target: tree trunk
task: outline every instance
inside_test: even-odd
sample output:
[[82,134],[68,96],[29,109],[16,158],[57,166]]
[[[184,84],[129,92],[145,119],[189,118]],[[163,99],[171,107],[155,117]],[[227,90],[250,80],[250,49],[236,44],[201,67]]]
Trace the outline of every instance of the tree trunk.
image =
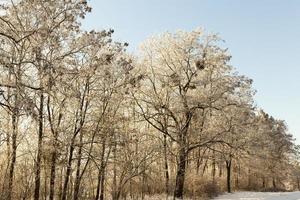
[[276,180],[274,176],[272,179],[273,189],[277,189]]
[[98,171],[98,179],[96,195],[95,200],[104,200],[104,191],[105,173],[106,162],[105,158],[106,142],[106,140],[104,136],[102,139],[102,148],[100,158],[101,158],[100,165],[100,169]]
[[40,181],[41,165],[42,149],[43,131],[43,114],[44,96],[43,91],[41,91],[40,96],[39,114],[39,118],[38,123],[39,121],[38,139],[38,145],[36,162],[35,171],[35,183],[34,196],[34,200],[39,200],[40,188]]
[[176,182],[174,194],[174,200],[177,199],[183,199],[183,195],[184,185],[185,178],[186,162],[187,153],[184,147],[185,146],[181,146],[179,153],[179,156],[177,166]]
[[200,156],[201,158],[201,149],[199,148],[197,152],[198,156],[197,154],[196,168],[196,173],[198,176],[199,172],[199,171],[201,163]]
[[119,195],[117,191],[118,191],[117,188],[117,176],[116,161],[116,141],[115,136],[114,134],[114,139],[115,143],[114,141],[113,157],[114,162],[113,163],[113,176],[112,197],[113,200],[118,200],[120,195]]
[[239,184],[240,186],[241,169],[241,165],[239,161],[238,163],[238,167],[237,178],[237,186],[236,186],[238,190],[240,188]]
[[113,200],[119,200],[121,195],[121,189],[117,189],[117,191],[113,194],[112,199]]
[[146,166],[145,168],[146,163],[144,163],[143,166],[142,179],[141,177],[142,181],[142,185],[141,194],[141,199],[144,200],[145,198],[146,193],[145,189],[146,181],[146,173],[145,175]]
[[163,143],[164,141],[163,147],[164,145],[164,160],[165,176],[165,190],[167,197],[169,193],[169,176],[168,167],[167,148],[167,140],[166,135],[164,135],[164,139]]
[[[12,114],[12,146],[11,159],[9,173],[8,193],[7,200],[11,200],[12,198],[13,184],[14,172],[16,160],[17,142],[18,121],[18,113],[16,105],[16,103],[15,102],[15,107]],[[17,101],[17,99],[14,100]]]
[[[20,70],[19,66],[17,71],[17,75],[14,81],[17,87],[13,94],[14,98],[13,106],[11,119],[12,131],[11,140],[12,138],[11,148],[10,145],[10,134],[8,130],[7,141],[7,154],[9,170],[8,192],[7,196],[7,200],[11,200],[12,199],[13,187],[14,175],[16,159],[17,145],[18,126],[19,112],[19,98],[18,81],[17,79],[19,79],[21,75],[20,74]],[[12,71],[10,68],[9,73],[9,81],[11,81]],[[9,87],[8,89],[8,96],[10,99],[11,95],[11,91]],[[10,121],[10,119],[8,123],[9,125]]]
[[79,196],[79,192],[81,179],[80,169],[81,167],[82,151],[82,143],[83,137],[83,133],[81,130],[80,135],[80,139],[79,143],[80,141],[78,152],[78,157],[77,164],[76,175],[74,189],[73,200],[78,200]]
[[104,200],[104,194],[105,190],[104,186],[105,182],[105,166],[103,166],[102,171],[102,173],[100,181],[100,195],[99,200]]
[[236,170],[235,177],[235,188],[238,189],[239,189],[240,177],[240,166],[239,162],[238,162],[235,168],[236,169],[235,172]]
[[57,148],[57,137],[55,137],[54,146],[53,153],[52,151],[51,158],[51,164],[50,181],[50,189],[49,200],[53,200],[54,198],[55,186],[56,170],[57,151],[56,146]]
[[222,177],[223,173],[222,166],[220,163],[218,167],[219,167],[219,177]]
[[63,177],[64,179],[63,174],[64,169],[65,168],[61,167],[60,174],[59,178],[60,177],[59,185],[58,194],[58,199],[61,200],[62,198],[63,184]]
[[231,167],[232,161],[230,160],[228,161],[226,161],[227,176],[227,192],[230,193],[231,193]]
[[132,189],[132,181],[130,178],[129,183],[129,195],[131,199],[134,199],[134,197]]
[[248,190],[250,188],[252,184],[251,181],[251,171],[249,167],[248,172]]
[[215,151],[213,151],[212,167],[212,179],[213,185],[215,183],[216,169],[216,162],[215,155]]
[[205,172],[207,167],[208,159],[206,159],[204,164],[202,172],[202,176],[204,176]]
[[105,158],[105,154],[106,145],[105,141],[107,140],[104,140],[103,146],[101,147],[103,147],[102,151],[104,152],[103,155],[103,162],[101,164],[102,174],[100,184],[100,199],[98,200],[104,200],[105,194],[105,188],[106,172],[106,167],[109,157],[110,157],[111,147],[109,147],[108,152]]
[[[44,200],[47,200],[48,198],[48,193],[47,182],[47,178],[48,176],[46,166],[44,169]],[[44,159],[45,164],[46,163],[46,159]]]
[[104,200],[104,194],[105,190],[104,186],[105,182],[105,165],[101,167],[100,168],[98,172],[98,177],[97,188],[95,200]]
[[101,175],[101,169],[99,169],[98,172],[97,188],[96,193],[95,200],[99,200],[100,193],[101,183],[101,177],[102,173]]
[[[50,103],[50,95],[48,95],[47,104],[48,118],[51,129],[51,131],[53,135],[53,143],[51,155],[50,174],[50,183],[49,189],[50,187],[49,196],[49,200],[53,200],[54,198],[55,192],[55,188],[56,170],[57,155],[58,141],[58,131],[54,129],[53,122],[51,114]],[[58,129],[62,115],[63,114],[59,113],[58,121],[59,121],[56,128]]]
[[73,136],[71,143],[69,153],[67,167],[65,175],[65,179],[63,185],[62,198],[60,199],[65,200],[66,200],[67,196],[67,192],[69,180],[71,172],[72,158],[73,160],[74,145],[75,139]]

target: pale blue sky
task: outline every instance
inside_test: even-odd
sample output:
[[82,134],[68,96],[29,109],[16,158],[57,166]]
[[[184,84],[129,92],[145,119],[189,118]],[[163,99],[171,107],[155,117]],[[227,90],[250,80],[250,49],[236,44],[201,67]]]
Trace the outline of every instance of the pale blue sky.
[[111,28],[115,30],[115,39],[130,43],[129,51],[134,51],[141,42],[151,35],[166,31],[185,30],[192,30],[198,27],[202,27],[209,32],[219,33],[226,42],[223,46],[228,47],[233,57],[232,64],[242,74],[254,79],[254,87],[257,91],[255,98],[257,105],[275,117],[286,120],[290,131],[297,139],[297,143],[300,144],[300,21],[300,1],[296,0],[251,0],[247,1],[237,0],[105,0],[90,0],[90,4],[93,8],[92,13],[88,15],[83,24],[86,29],[94,29],[98,30]]

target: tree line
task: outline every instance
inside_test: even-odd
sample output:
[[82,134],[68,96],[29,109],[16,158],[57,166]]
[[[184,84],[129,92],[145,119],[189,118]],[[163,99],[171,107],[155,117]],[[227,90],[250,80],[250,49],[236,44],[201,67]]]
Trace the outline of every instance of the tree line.
[[190,32],[165,33],[145,40],[138,55],[127,54],[127,43],[116,42],[112,38],[113,30],[93,31],[82,30],[81,23],[87,13],[92,12],[86,0],[60,0],[56,1],[34,0],[20,0],[1,3],[0,30],[0,102],[1,108],[0,127],[0,199],[7,200],[21,199],[48,200],[66,200],[143,199],[147,196],[162,195],[182,200],[184,196],[195,198],[213,195],[219,191],[246,190],[293,190],[300,189],[300,172],[298,164],[298,148],[284,121],[274,118],[256,106],[253,98],[255,91],[252,87],[252,80],[238,73],[230,63],[231,57],[227,49],[220,47],[221,40],[218,35],[208,34],[200,28]]

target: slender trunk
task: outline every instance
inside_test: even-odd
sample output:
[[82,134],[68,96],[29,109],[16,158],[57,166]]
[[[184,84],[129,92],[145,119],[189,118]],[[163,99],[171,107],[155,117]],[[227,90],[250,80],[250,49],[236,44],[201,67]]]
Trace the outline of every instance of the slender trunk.
[[100,158],[101,158],[100,169],[98,171],[98,177],[97,188],[95,200],[103,200],[104,198],[104,191],[105,173],[105,168],[106,164],[105,157],[106,141],[104,136],[102,139],[102,148]]
[[240,176],[240,165],[238,161],[237,164],[235,167],[236,171],[235,176],[235,188],[238,189],[239,189],[239,185],[240,179],[239,180]]
[[97,188],[96,193],[95,200],[99,200],[100,193],[101,183],[101,177],[102,173],[101,175],[101,169],[99,169],[98,172]]
[[40,181],[41,165],[42,149],[43,131],[43,114],[44,96],[43,91],[40,92],[40,97],[39,114],[39,118],[38,123],[39,121],[38,139],[38,145],[36,162],[35,171],[35,183],[34,196],[34,200],[39,200],[40,188]]
[[198,176],[200,167],[201,163],[201,159],[203,159],[199,157],[201,157],[201,149],[199,148],[197,153],[198,155],[197,156],[196,169],[196,173]]
[[[11,143],[10,141],[11,135],[9,131],[7,131],[6,141],[7,149],[7,157],[8,165],[11,163],[9,162],[11,159],[11,145],[10,147]],[[8,126],[7,129],[8,130],[11,128]],[[10,120],[7,122],[10,123]]]
[[[18,113],[17,108],[15,103],[15,107],[12,116],[12,146],[11,159],[9,173],[8,193],[7,200],[11,200],[12,198],[13,184],[14,172],[16,160],[17,142],[18,121]],[[17,99],[14,100],[17,101]]]
[[276,180],[274,176],[272,179],[273,189],[277,189]]
[[65,168],[61,167],[60,174],[59,188],[58,192],[58,196],[59,198],[57,199],[61,200],[62,198],[63,184],[63,173],[64,169]]
[[55,136],[54,147],[53,151],[51,155],[51,164],[50,181],[50,189],[49,200],[53,200],[54,198],[55,186],[56,170],[57,151],[56,149],[57,145],[57,139]]
[[239,189],[239,176],[240,175],[236,174],[235,187],[237,189]]
[[228,161],[226,161],[227,176],[227,192],[230,193],[231,193],[231,167],[232,161],[230,160]]
[[67,192],[69,180],[70,179],[71,169],[72,162],[74,149],[75,138],[73,137],[71,141],[69,153],[67,166],[65,175],[65,179],[63,185],[62,198],[60,199],[65,200],[66,200],[67,196]]
[[[1,191],[4,193],[6,190],[7,188],[7,196],[4,196],[4,198],[12,198],[10,197],[9,197],[12,190],[13,181],[14,180],[9,177],[8,178],[9,180],[7,185],[5,180],[7,180],[7,176],[9,176],[11,169],[11,160],[12,162],[11,155],[11,147],[12,145],[10,141],[11,135],[10,131],[7,131],[6,139],[7,149],[7,164],[4,175],[2,182],[2,186]],[[5,129],[9,130],[11,129],[10,125],[11,121],[9,118],[8,123],[8,127]],[[2,199],[1,197],[0,199]],[[8,189],[7,187],[8,186]]]
[[[44,200],[47,200],[48,196],[47,180],[48,175],[47,172],[46,167],[45,166],[44,171]],[[45,158],[44,161],[45,162],[46,162]]]
[[168,165],[167,150],[167,138],[165,134],[164,137],[164,142],[163,140],[164,144],[163,142],[164,150],[164,161],[165,177],[165,188],[166,194],[168,197],[169,191],[169,178]]
[[119,200],[121,195],[121,189],[117,189],[117,190],[114,194],[112,198],[112,200]]
[[104,189],[105,181],[105,166],[103,166],[102,171],[102,173],[100,181],[100,195],[99,200],[104,200],[104,196],[105,188]]
[[202,172],[202,176],[204,176],[205,172],[207,167],[208,159],[206,159],[204,164]]
[[[55,188],[56,170],[57,155],[58,139],[58,134],[57,130],[54,130],[52,118],[51,114],[50,103],[50,96],[48,96],[47,105],[48,117],[51,129],[51,131],[53,135],[53,148],[51,154],[50,174],[50,184],[49,189],[50,187],[49,196],[49,200],[53,200],[54,198],[55,192]],[[60,112],[59,117],[59,121],[57,127],[58,128],[60,123],[61,117],[62,119],[62,115]]]
[[250,188],[252,184],[251,181],[251,171],[249,167],[248,172],[248,188]]
[[241,188],[239,187],[241,174],[241,165],[239,161],[238,163],[238,167],[237,180],[238,180],[237,183],[237,189]]
[[212,167],[212,182],[215,183],[216,168],[215,152],[216,151],[213,151]]
[[[104,157],[105,153],[103,153],[103,161],[101,166],[102,172],[102,174],[100,184],[100,188],[101,188],[100,192],[100,196],[99,200],[104,200],[105,194],[105,188],[106,172],[106,166],[109,158],[110,156],[111,148],[111,146],[108,150],[105,160]],[[102,151],[105,152],[106,146],[105,139],[103,144],[102,148],[103,147]]]
[[134,199],[132,188],[132,181],[130,178],[129,183],[129,195],[131,199]]
[[[7,200],[11,200],[12,199],[13,187],[13,183],[15,167],[16,160],[17,142],[18,129],[19,109],[19,92],[18,87],[17,87],[12,96],[14,97],[14,103],[12,111],[11,121],[12,129],[12,133],[10,136],[10,130],[9,132],[8,130],[7,139],[7,153],[9,172],[8,189]],[[20,77],[20,68],[18,68],[17,75],[14,80],[16,87],[18,84],[18,80]],[[12,72],[10,68],[9,73],[9,81],[11,81]],[[8,89],[8,96],[10,99],[11,95],[11,91],[9,87]],[[12,142],[10,145],[10,137],[12,137]],[[8,124],[11,123],[9,119]],[[6,172],[5,175],[6,177]],[[9,130],[9,126],[8,129]]]
[[[11,157],[11,147],[10,140],[11,134],[10,136],[10,131],[7,131],[6,141],[7,147],[7,156],[8,166],[9,168]],[[11,82],[11,80],[12,70],[9,70],[8,81]],[[11,96],[11,88],[6,89],[8,90],[7,93],[8,98],[12,97]],[[10,124],[11,122],[9,117],[8,120],[7,124],[8,124],[7,130],[10,130]],[[16,107],[16,101],[15,103],[15,109]],[[16,80],[15,83],[17,83]],[[13,116],[13,113],[12,114]]]
[[95,200],[104,200],[104,195],[105,187],[104,189],[105,179],[105,165],[102,166],[102,163],[101,166],[99,170],[98,171],[98,177],[97,188]]
[[297,187],[299,191],[300,189],[300,180],[298,176],[297,177]]
[[222,177],[223,172],[222,167],[222,165],[220,163],[218,167],[219,167],[219,177]]
[[183,195],[184,185],[185,178],[186,162],[187,153],[184,147],[185,146],[181,146],[180,148],[178,161],[177,166],[176,182],[174,194],[174,200],[177,199],[183,199]]
[[78,152],[78,157],[77,164],[76,175],[74,189],[73,200],[78,200],[79,196],[79,192],[81,180],[81,176],[82,178],[80,171],[81,166],[82,152],[82,143],[83,137],[83,133],[81,130],[80,135],[80,139],[79,143],[80,141]]
[[143,165],[143,169],[141,170],[143,170],[142,177],[142,183],[141,196],[142,200],[146,199],[145,198],[146,193],[145,195],[146,192],[145,190],[146,180],[146,173],[145,175],[146,168],[146,164],[144,161]]
[[113,163],[113,184],[112,199],[114,200],[118,200],[120,195],[117,188],[117,175],[116,160],[116,139],[114,134],[115,143],[114,141],[113,157],[114,162]]

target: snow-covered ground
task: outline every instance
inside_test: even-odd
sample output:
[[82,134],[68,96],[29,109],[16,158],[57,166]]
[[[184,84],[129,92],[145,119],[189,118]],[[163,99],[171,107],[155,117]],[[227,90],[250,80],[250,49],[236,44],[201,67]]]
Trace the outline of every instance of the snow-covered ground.
[[214,199],[217,200],[300,200],[300,192],[285,192],[279,193],[281,192],[276,193],[270,192],[236,192],[238,193],[228,194],[222,195]]

